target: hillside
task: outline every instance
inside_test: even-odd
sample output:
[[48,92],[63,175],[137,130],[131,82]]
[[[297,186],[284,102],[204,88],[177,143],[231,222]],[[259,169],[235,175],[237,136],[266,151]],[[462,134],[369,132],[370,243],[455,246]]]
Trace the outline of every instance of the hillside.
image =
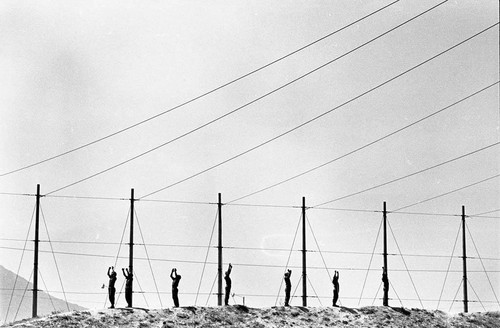
[[[32,296],[31,292],[26,292],[23,299],[23,294],[27,283],[27,280],[19,276],[17,278],[16,289],[13,295],[7,320],[5,319],[9,305],[9,301],[11,297],[11,289],[13,288],[16,277],[15,273],[8,270],[2,266],[0,266],[0,286],[3,288],[0,291],[0,322],[9,321],[13,321],[15,315],[17,320],[31,317],[32,313]],[[54,297],[42,291],[38,291],[38,315],[44,315],[49,314],[55,311],[67,311],[68,305],[71,310],[86,310],[82,307],[71,303],[67,305],[65,301]],[[33,285],[29,283],[27,288],[29,291],[33,289]],[[19,308],[19,303],[23,300],[21,305]],[[20,311],[16,314],[18,307]]]
[[331,308],[277,307],[257,309],[237,305],[226,307],[211,308],[197,307],[188,307],[173,309],[156,310],[134,309],[107,309],[99,311],[90,311],[61,313],[42,318],[30,319],[5,326],[8,327],[123,327],[160,328],[183,327],[239,327],[243,328],[288,327],[424,327],[428,328],[461,327],[500,327],[500,312],[448,315],[440,311],[430,311],[415,309],[410,310],[397,308],[377,307],[367,307],[358,309],[342,308]]

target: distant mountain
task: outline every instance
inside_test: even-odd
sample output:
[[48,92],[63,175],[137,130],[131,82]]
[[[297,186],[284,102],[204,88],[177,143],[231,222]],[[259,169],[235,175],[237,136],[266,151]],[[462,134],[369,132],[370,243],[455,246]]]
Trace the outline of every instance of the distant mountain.
[[[8,310],[9,302],[16,278],[16,274],[0,265],[0,323],[13,321],[18,308],[20,309],[15,319],[18,320],[31,317],[32,313],[32,291],[33,287],[32,283],[28,283],[28,290],[23,297],[23,293],[27,283],[27,280],[19,276],[17,277],[16,288],[12,297],[9,312]],[[37,312],[39,316],[50,314],[54,311],[68,311],[67,303],[69,306],[70,310],[85,310],[85,308],[75,304],[65,302],[65,301],[54,297],[42,291],[38,291],[38,301]],[[23,298],[22,303],[20,307],[18,306]],[[8,318],[6,319],[7,310],[8,311]]]

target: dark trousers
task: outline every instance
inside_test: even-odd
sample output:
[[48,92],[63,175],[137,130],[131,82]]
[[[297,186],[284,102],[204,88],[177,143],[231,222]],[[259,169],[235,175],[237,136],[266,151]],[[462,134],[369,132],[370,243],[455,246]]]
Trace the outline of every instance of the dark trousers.
[[172,296],[174,304],[175,307],[179,307],[178,290],[177,288],[173,288],[172,291]]
[[115,293],[116,289],[113,287],[109,287],[108,289],[108,293],[110,304],[111,302],[111,307],[114,308],[115,300]]
[[387,285],[388,286],[384,286],[384,293],[383,302],[383,306],[388,306],[388,298],[389,286]]
[[337,306],[337,303],[336,305],[338,298],[339,294],[337,289],[334,289],[333,294],[333,306]]
[[225,295],[224,304],[227,305],[228,305],[228,303],[230,295],[231,288],[230,286],[226,286],[225,289]]
[[127,288],[126,286],[125,291],[125,297],[127,304],[128,307],[132,307],[132,288]]
[[285,290],[285,306],[289,306],[290,295],[291,287],[286,287]]

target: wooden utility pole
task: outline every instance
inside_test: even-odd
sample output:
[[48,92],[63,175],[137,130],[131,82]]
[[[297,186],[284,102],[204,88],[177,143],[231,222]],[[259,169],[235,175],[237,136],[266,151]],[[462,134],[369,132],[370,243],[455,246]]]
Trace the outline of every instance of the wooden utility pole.
[[[131,195],[130,202],[131,200],[130,211],[130,232],[129,253],[129,275],[133,275],[134,271],[133,270],[133,257],[134,235],[134,200],[135,202],[134,195],[134,190],[132,187],[131,191]],[[132,277],[131,287],[130,302],[130,306],[134,305],[133,304],[133,279]]]
[[389,280],[388,276],[387,245],[387,216],[386,203],[384,200],[383,207],[383,257],[384,263],[383,276],[388,281],[383,281],[384,285],[383,305],[388,307],[388,292]]
[[307,283],[306,260],[306,216],[305,197],[303,197],[302,200],[302,217],[303,221],[302,230],[302,287],[303,291],[302,296],[302,304],[303,306],[307,306]]
[[221,193],[219,193],[218,196],[218,294],[217,292],[218,300],[218,306],[222,306],[222,210]]
[[40,185],[37,183],[36,204],[35,230],[34,249],[34,254],[33,289],[32,312],[32,317],[37,317],[37,303],[38,281],[38,261],[39,239],[39,225],[40,203]]
[[467,282],[467,263],[466,258],[467,260],[466,251],[466,235],[465,214],[465,206],[462,206],[462,235],[463,257],[463,294],[464,300],[463,298],[464,308],[464,313],[468,313],[468,303]]

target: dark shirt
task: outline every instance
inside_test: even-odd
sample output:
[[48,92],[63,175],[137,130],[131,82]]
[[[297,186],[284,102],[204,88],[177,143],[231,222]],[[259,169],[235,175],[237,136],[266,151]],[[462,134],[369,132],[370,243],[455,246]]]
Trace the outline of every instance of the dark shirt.
[[291,284],[290,277],[285,277],[284,280],[285,280],[286,288],[291,288]]
[[172,285],[172,289],[177,289],[179,284],[179,282],[181,278],[180,276],[175,276],[177,277],[173,278]]
[[339,290],[339,286],[338,279],[336,276],[333,280],[333,283],[334,287],[337,291]]
[[229,287],[230,288],[232,283],[231,280],[231,279],[227,274],[224,278],[226,283],[226,287]]
[[114,276],[110,276],[109,282],[109,286],[107,287],[111,288],[115,288],[115,283],[117,279],[116,275],[112,275]]

